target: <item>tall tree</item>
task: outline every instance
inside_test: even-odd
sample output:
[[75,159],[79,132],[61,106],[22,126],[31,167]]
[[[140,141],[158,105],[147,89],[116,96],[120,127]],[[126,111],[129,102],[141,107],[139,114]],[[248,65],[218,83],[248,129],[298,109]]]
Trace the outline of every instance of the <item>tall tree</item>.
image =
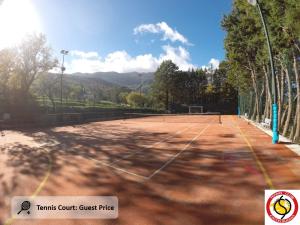
[[171,94],[170,92],[172,88],[173,81],[177,71],[178,71],[179,67],[170,60],[165,60],[167,61],[163,61],[156,71],[154,77],[155,75],[155,78],[153,86],[153,91],[158,101],[163,101],[165,108],[165,109],[169,109],[169,102]]
[[20,91],[20,94],[25,98],[28,96],[30,88],[37,76],[43,73],[47,72],[55,66],[57,62],[56,60],[52,58],[50,48],[46,44],[46,39],[44,35],[40,34],[38,35],[34,34],[26,37],[21,44],[17,49],[16,68],[15,67],[16,73],[16,77],[18,81],[17,83],[17,87]]

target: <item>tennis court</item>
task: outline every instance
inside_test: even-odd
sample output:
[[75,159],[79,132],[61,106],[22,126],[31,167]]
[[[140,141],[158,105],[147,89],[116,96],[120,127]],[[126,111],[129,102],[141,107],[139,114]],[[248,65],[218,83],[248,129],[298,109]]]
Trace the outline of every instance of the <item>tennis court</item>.
[[1,167],[0,172],[0,224],[60,224],[62,220],[15,220],[10,218],[9,210],[10,198],[16,195],[55,195],[116,195],[119,199],[119,218],[115,220],[63,220],[64,224],[113,224],[136,225],[183,224],[195,225],[210,224],[263,224],[264,216],[264,190],[272,188],[283,189],[300,189],[300,168],[299,157],[283,144],[272,145],[270,137],[244,120],[235,116],[226,116],[213,113],[212,114],[178,115],[130,115],[125,119],[45,129],[14,131],[5,131],[0,140]]

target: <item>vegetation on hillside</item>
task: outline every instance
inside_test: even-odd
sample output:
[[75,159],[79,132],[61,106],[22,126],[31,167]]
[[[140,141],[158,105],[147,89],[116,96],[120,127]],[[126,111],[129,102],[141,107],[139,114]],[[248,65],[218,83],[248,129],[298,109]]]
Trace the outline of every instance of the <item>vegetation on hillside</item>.
[[[36,113],[54,113],[64,111],[69,112],[77,108],[117,108],[124,107],[162,109],[178,112],[182,106],[195,105],[201,105],[210,103],[214,104],[225,100],[226,97],[230,98],[234,98],[235,93],[229,86],[225,78],[226,74],[222,69],[216,70],[204,70],[200,69],[187,71],[180,71],[177,66],[171,60],[164,61],[156,71],[152,85],[149,79],[153,75],[147,74],[147,82],[138,74],[129,74],[132,79],[135,83],[135,88],[131,89],[113,84],[102,79],[93,74],[87,76],[75,74],[76,75],[68,74],[63,75],[62,89],[62,103],[61,100],[61,74],[49,73],[50,69],[59,68],[58,60],[52,57],[51,50],[46,43],[46,39],[44,35],[30,35],[18,46],[14,48],[0,50],[0,113],[10,113],[15,118],[27,118],[34,117]],[[137,87],[137,78],[141,80]],[[120,80],[119,75],[114,77]],[[146,85],[146,89],[140,85]]]

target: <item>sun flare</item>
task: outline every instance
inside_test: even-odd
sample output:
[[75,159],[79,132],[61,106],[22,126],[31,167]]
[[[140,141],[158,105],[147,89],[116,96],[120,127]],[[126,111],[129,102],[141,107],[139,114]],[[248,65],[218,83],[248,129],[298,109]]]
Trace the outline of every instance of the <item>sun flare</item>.
[[32,0],[4,0],[0,7],[0,33],[1,31],[0,40],[0,49],[17,45],[24,37],[26,35],[35,32],[41,32],[41,27],[39,19],[35,9],[31,1]]

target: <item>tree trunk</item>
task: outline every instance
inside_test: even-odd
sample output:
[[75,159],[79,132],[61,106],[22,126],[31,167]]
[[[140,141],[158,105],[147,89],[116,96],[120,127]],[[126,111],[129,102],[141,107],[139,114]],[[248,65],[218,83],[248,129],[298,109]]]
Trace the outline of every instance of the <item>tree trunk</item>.
[[252,119],[253,117],[253,115],[255,112],[253,105],[253,94],[251,90],[250,92],[250,98],[248,102],[248,108],[247,106],[248,113],[248,117]]
[[293,120],[293,124],[292,125],[289,137],[290,140],[293,140],[294,135],[295,131],[296,124],[295,126],[296,120],[296,115]]
[[[265,92],[265,87],[264,80],[261,82],[263,82],[259,98],[259,105],[260,113],[262,113],[262,108],[263,100],[263,96]],[[263,115],[260,115],[260,119],[262,116]]]
[[[254,106],[252,111],[251,120],[255,121],[257,117],[257,109],[256,111],[257,106],[257,102],[254,97]],[[252,102],[251,105],[252,107]],[[253,100],[252,101],[253,103]]]
[[169,92],[167,88],[166,91],[166,99],[165,106],[166,110],[169,110]]
[[287,107],[286,107],[283,112],[281,118],[281,128],[283,125],[283,123],[285,119],[288,109]]
[[265,74],[266,86],[266,91],[268,102],[268,112],[267,117],[270,118],[271,118],[272,104],[272,99],[270,87],[269,77],[268,72],[266,66],[263,66],[264,74]]
[[297,44],[297,40],[294,45],[295,45],[296,49],[300,52],[300,47],[298,43]]
[[288,109],[287,116],[284,127],[283,132],[283,136],[287,136],[286,135],[288,131],[289,126],[292,112],[292,94],[291,85],[290,74],[288,68],[284,68],[287,81],[288,89]]
[[[265,99],[264,112],[263,116],[264,120],[266,118],[270,118],[268,117],[269,113],[269,99],[267,91],[267,87],[265,87],[266,90],[265,95]],[[265,86],[267,85],[265,82]]]
[[286,110],[284,114],[282,114],[283,109],[284,97],[284,89],[285,79],[284,79],[285,77],[283,67],[281,69],[281,82],[280,89],[281,87],[280,92],[280,116],[282,113],[281,119],[280,117],[279,129],[281,129],[282,128],[285,116]]
[[295,76],[297,92],[297,97],[296,112],[295,116],[296,120],[294,124],[296,124],[296,128],[294,138],[293,136],[293,140],[295,140],[299,138],[300,132],[300,86],[299,73],[298,68],[297,59],[294,52],[293,57],[293,64]]
[[259,105],[259,100],[257,84],[257,77],[256,73],[252,68],[251,70],[251,75],[252,81],[255,97],[255,105],[254,110],[255,108],[254,112],[255,112],[252,117],[252,119],[255,119],[257,123],[258,121],[259,123],[260,118]]
[[278,105],[278,127],[279,127],[281,123],[281,118],[282,106],[281,102],[282,104],[281,96],[280,94],[281,88],[279,80],[279,73],[276,77],[275,75],[276,79],[276,82],[278,97],[277,101]]
[[51,102],[52,106],[53,113],[54,112],[56,111],[55,107],[56,108],[55,102],[52,96],[50,95],[48,96]]

